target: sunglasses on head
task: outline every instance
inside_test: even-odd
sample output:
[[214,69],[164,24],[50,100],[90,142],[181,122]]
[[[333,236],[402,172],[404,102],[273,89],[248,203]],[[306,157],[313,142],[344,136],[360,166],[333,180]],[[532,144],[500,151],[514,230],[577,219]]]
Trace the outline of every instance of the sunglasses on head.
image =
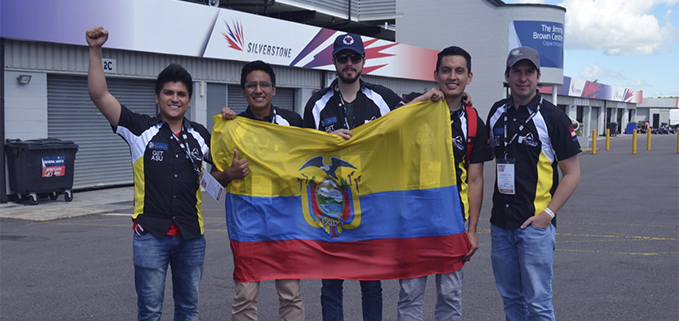
[[363,56],[353,53],[355,54],[340,54],[335,56],[336,61],[341,64],[347,63],[348,60],[351,59],[352,64],[356,64],[360,63],[363,58]]

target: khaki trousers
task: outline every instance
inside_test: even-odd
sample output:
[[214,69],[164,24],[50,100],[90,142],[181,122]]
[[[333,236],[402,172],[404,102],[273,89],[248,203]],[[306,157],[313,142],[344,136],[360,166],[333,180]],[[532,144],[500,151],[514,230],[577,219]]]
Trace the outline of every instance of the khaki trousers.
[[[281,321],[304,321],[304,311],[303,302],[300,296],[300,279],[287,279],[285,280],[275,280],[275,283],[279,298],[279,317]],[[235,282],[235,291],[234,300],[232,308],[232,321],[246,321],[257,320],[257,301],[260,282],[249,282],[245,283],[239,282]]]

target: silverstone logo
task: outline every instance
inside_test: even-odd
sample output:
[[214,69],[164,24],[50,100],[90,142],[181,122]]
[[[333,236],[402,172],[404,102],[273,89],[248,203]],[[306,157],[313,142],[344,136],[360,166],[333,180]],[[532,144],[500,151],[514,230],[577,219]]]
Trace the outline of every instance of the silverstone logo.
[[292,58],[292,48],[273,45],[265,43],[249,42],[245,43],[243,24],[239,21],[234,21],[230,24],[225,21],[224,22],[226,26],[226,31],[223,31],[222,34],[228,43],[230,48],[236,50],[253,54],[276,57],[288,58]]
[[239,51],[243,51],[244,45],[244,37],[242,24],[238,21],[232,22],[232,25],[229,25],[225,20],[225,24],[227,29],[224,33],[223,31],[222,34],[225,38],[229,44],[229,47]]

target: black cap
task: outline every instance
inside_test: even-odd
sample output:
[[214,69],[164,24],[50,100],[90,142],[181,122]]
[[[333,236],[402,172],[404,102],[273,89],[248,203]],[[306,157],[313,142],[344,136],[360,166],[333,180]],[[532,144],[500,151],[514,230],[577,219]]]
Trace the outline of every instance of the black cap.
[[343,35],[338,36],[335,40],[332,53],[333,57],[339,52],[343,50],[350,50],[355,52],[364,57],[365,53],[363,42],[360,36],[355,34],[348,33]]

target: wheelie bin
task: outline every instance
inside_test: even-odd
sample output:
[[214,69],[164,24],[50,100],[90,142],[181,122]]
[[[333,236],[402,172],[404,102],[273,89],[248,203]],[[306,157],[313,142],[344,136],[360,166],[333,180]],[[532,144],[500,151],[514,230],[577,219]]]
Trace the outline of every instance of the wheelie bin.
[[40,198],[48,197],[53,200],[57,199],[59,195],[64,194],[65,201],[72,201],[73,197],[72,191],[74,172],[74,162],[78,147],[74,142],[52,138],[30,140],[10,139],[6,140],[5,145],[7,160],[8,175],[10,188],[15,195],[15,199],[20,202],[27,201],[32,205],[38,204]]

